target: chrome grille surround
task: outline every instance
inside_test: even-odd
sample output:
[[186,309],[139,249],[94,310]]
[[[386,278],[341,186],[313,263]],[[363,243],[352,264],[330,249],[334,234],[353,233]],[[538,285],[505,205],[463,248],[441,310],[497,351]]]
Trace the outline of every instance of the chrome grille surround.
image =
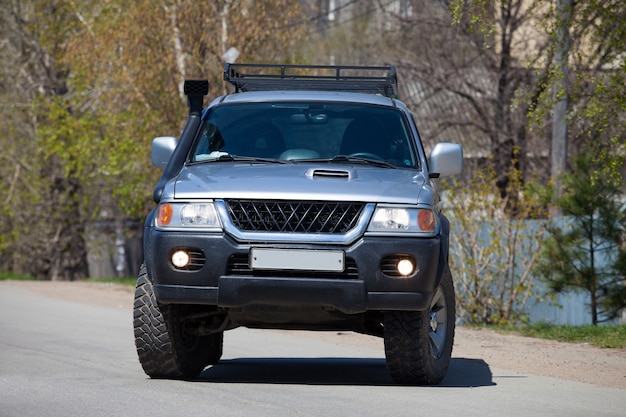
[[242,200],[231,199],[225,200],[232,223],[240,230],[258,232],[285,232],[308,233],[343,234],[354,228],[363,210],[365,203],[339,202],[293,201],[261,200]]
[[217,199],[215,203],[225,232],[238,241],[243,242],[325,243],[334,244],[350,244],[363,236],[376,207],[376,203],[321,201],[303,201],[239,199]]

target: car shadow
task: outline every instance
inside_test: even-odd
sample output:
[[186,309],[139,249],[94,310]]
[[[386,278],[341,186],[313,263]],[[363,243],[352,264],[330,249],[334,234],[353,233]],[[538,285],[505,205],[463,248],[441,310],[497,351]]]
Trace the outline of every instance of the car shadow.
[[[202,382],[225,383],[293,384],[310,385],[347,385],[388,386],[396,385],[388,375],[384,358],[343,358],[325,357],[323,358],[242,358],[222,360],[217,364],[205,369],[196,381]],[[438,387],[446,387],[465,388],[495,385],[489,365],[480,359],[452,358],[446,377]]]
[[483,359],[463,358],[452,358],[446,376],[438,387],[448,387],[469,388],[476,387],[495,386],[496,384],[493,380],[493,376],[489,366]]

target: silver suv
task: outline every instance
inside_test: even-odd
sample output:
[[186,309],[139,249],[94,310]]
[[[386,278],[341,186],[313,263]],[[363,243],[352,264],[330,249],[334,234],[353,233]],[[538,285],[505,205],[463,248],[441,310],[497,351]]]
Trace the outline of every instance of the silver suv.
[[437,384],[444,378],[451,358],[455,321],[454,287],[448,264],[449,222],[438,209],[439,197],[432,180],[462,171],[462,149],[458,144],[437,143],[427,159],[414,119],[404,104],[395,98],[397,86],[395,67],[370,67],[227,64],[223,78],[234,86],[234,93],[217,98],[204,109],[203,97],[208,93],[208,81],[189,80],[184,84],[189,103],[189,118],[180,138],[160,137],[153,140],[152,162],[164,172],[152,195],[157,205],[145,221],[143,265],[137,281],[134,309],[134,332],[139,361],[150,378],[196,378],[206,366],[220,362],[224,331],[243,326],[254,328],[351,331],[383,337],[388,372],[397,384]]

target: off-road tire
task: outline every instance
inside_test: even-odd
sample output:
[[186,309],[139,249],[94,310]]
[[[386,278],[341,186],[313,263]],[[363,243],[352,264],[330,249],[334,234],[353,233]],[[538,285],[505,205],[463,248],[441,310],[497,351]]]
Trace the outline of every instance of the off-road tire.
[[445,266],[440,283],[435,293],[429,309],[424,311],[390,311],[384,314],[384,338],[385,352],[388,372],[396,383],[406,385],[437,385],[444,379],[450,362],[454,337],[455,319],[455,299],[452,278],[449,268]]
[[180,321],[180,312],[183,306],[159,304],[155,296],[152,282],[149,278],[145,265],[141,266],[136,286],[134,305],[134,329],[135,343],[139,360],[146,374],[152,378],[191,379],[197,377],[208,364],[217,362],[222,355],[223,331],[209,336],[199,336],[186,333]]
[[221,358],[223,353],[223,337],[224,331],[217,333],[205,337],[207,337],[209,341],[208,355],[207,356],[206,365],[210,365],[217,364]]

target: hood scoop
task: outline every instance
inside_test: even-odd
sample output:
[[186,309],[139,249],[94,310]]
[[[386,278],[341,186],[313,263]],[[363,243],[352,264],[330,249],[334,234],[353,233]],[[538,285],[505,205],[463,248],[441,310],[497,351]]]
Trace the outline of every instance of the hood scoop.
[[355,178],[357,176],[353,170],[339,169],[329,169],[311,168],[305,173],[306,177],[314,179],[319,178],[326,178],[343,179],[350,180]]

